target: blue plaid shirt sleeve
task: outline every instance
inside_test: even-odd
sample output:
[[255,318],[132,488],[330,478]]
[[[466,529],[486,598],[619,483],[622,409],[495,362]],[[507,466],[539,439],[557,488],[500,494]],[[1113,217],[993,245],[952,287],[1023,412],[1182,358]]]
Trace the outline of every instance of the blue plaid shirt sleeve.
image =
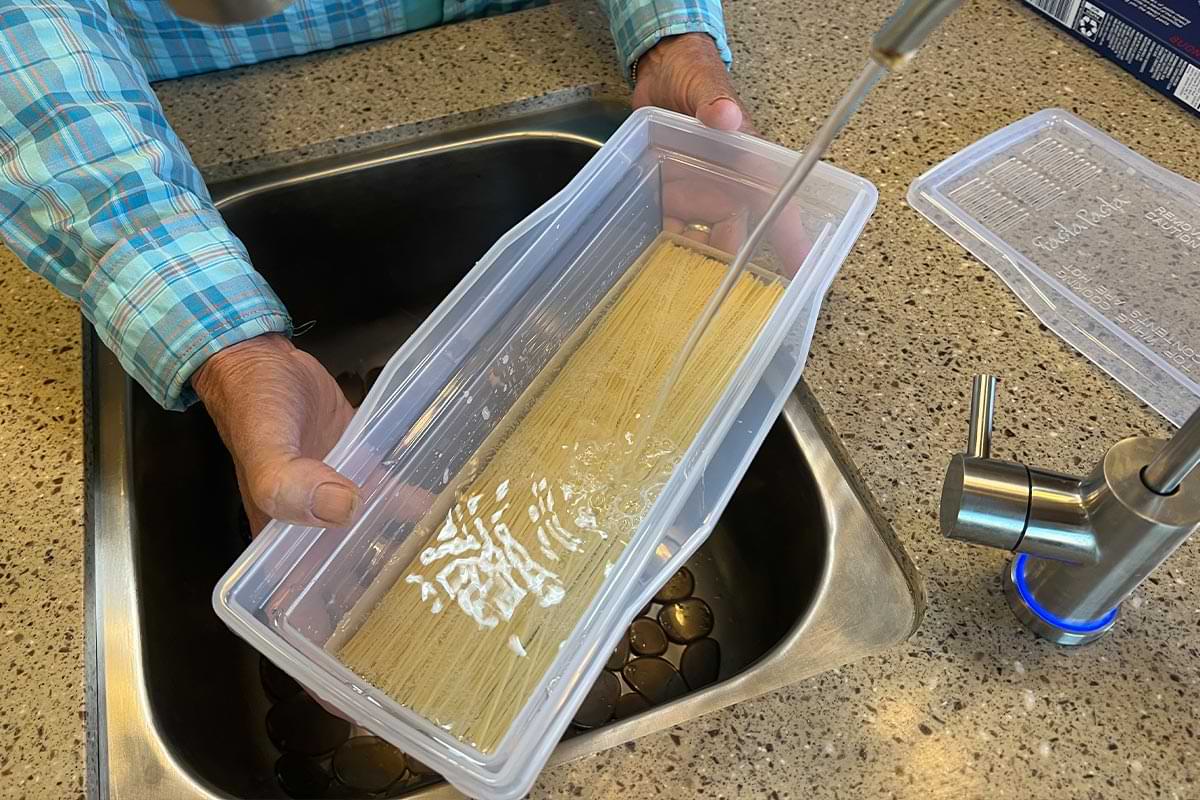
[[[226,228],[185,148],[172,131],[148,82],[146,69],[160,79],[314,50],[399,32],[407,27],[398,0],[313,0],[295,4],[282,15],[231,31],[201,27],[169,15],[157,1],[115,0],[94,0],[1,0],[0,5],[0,237],[32,269],[75,300],[128,372],[163,406],[180,410],[195,400],[189,378],[210,355],[231,344],[268,332],[289,333],[292,325],[281,302],[253,268],[241,242]],[[727,64],[730,59],[719,0],[604,0],[625,73],[638,57],[664,37],[691,31],[711,34]],[[527,6],[537,0],[454,0],[478,15]]]
[[733,59],[728,44],[720,0],[603,0],[610,22],[610,27],[625,74],[629,78],[632,65],[647,51],[665,37],[693,32],[707,33],[714,39],[721,57],[728,67]]
[[74,300],[130,374],[163,406],[180,410],[195,399],[188,382],[192,374],[211,354],[230,344],[268,332],[290,332],[290,321],[282,304],[250,263],[243,245],[224,225],[187,150],[171,129],[143,71],[130,54],[124,34],[114,22],[104,0],[6,0],[0,9],[0,236],[29,267]]

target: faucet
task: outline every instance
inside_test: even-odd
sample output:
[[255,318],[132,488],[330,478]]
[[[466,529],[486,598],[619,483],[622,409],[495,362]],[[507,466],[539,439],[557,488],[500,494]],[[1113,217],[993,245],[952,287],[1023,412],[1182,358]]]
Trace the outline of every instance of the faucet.
[[1076,477],[991,457],[992,422],[995,406],[996,378],[982,374],[973,381],[966,453],[953,456],[947,470],[940,505],[940,529],[947,538],[1013,551],[1017,555],[1004,569],[1005,596],[1018,619],[1036,634],[1062,645],[1081,645],[1098,639],[1115,625],[1122,601],[1200,525],[1200,473],[1193,470],[1200,461],[1200,409],[1196,410],[1168,443],[1145,437],[1130,437],[1113,445],[1088,476]]

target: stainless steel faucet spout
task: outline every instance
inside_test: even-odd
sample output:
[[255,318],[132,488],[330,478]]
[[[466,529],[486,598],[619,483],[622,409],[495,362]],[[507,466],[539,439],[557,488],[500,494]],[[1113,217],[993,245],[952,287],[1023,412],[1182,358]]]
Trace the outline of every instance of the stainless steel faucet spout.
[[880,64],[889,69],[894,69],[905,64],[916,52],[933,30],[953,11],[961,4],[962,0],[905,0],[877,33],[872,43],[872,57]]
[[1162,495],[1171,495],[1200,462],[1200,409],[1197,409],[1171,439],[1157,453],[1142,473],[1145,485],[1156,493]]

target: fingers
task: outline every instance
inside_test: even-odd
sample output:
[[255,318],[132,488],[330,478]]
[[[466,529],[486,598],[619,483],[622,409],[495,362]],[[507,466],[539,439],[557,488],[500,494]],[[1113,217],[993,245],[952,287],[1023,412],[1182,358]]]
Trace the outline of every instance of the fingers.
[[743,211],[718,222],[712,226],[709,241],[709,246],[734,256],[748,235],[747,224],[747,214]]
[[803,214],[795,204],[788,204],[781,212],[768,234],[768,239],[776,250],[776,254],[783,266],[782,274],[789,278],[794,277],[812,249],[812,240],[803,223]]
[[[402,523],[402,527],[394,528],[399,536],[422,535],[428,532],[412,527],[430,515],[438,499],[438,495],[426,489],[417,486],[401,485],[389,491],[371,512],[373,517]],[[432,521],[439,524],[442,519],[436,519]]]
[[[747,237],[751,223],[764,213],[772,198],[771,193],[763,188],[701,173],[688,166],[675,166],[668,163],[663,166],[662,200],[665,230],[695,238],[686,226],[690,223],[703,223],[712,229],[707,239],[709,245],[733,255]],[[788,277],[794,276],[811,248],[811,239],[805,227],[803,208],[794,202],[785,206],[766,234],[783,266],[780,272]]]
[[690,222],[702,222],[710,225],[737,214],[745,208],[745,199],[734,194],[733,187],[720,183],[715,179],[697,177],[689,179],[671,180],[665,174],[662,189],[663,215]]

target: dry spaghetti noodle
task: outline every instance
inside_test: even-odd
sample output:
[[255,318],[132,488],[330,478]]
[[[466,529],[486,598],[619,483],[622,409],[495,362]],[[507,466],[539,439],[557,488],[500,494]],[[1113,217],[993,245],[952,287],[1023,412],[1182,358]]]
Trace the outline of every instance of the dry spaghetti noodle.
[[783,285],[746,272],[721,307],[657,419],[651,421],[645,449],[636,460],[630,450],[641,415],[652,407],[673,359],[723,275],[727,265],[687,247],[661,240],[645,258],[645,263],[475,477],[459,492],[446,516],[426,520],[416,529],[431,531],[425,546],[337,654],[349,667],[395,699],[486,754],[495,748],[539,683],[711,409],[782,294]]

